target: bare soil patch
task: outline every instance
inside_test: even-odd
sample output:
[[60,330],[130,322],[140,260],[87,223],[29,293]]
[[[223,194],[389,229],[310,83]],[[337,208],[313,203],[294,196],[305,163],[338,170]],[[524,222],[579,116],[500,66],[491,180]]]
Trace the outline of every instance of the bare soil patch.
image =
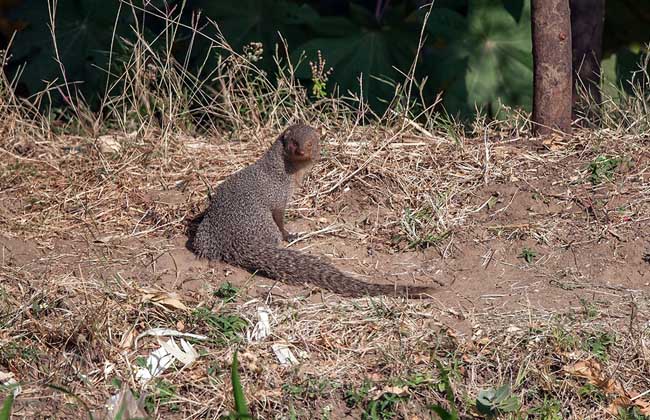
[[[615,138],[608,132],[585,132],[569,141],[544,144],[512,134],[464,139],[462,144],[406,132],[398,136],[366,127],[349,132],[329,134],[325,158],[306,181],[305,189],[290,210],[288,228],[305,234],[291,247],[329,257],[335,265],[367,281],[439,285],[439,292],[426,300],[344,299],[309,286],[286,286],[224,264],[198,260],[186,247],[192,219],[205,207],[207,187],[257,158],[273,135],[241,136],[260,140],[234,143],[219,139],[174,138],[165,150],[144,139],[120,138],[122,152],[103,155],[92,139],[60,136],[38,150],[24,152],[7,143],[0,167],[0,370],[14,373],[23,386],[14,411],[15,418],[79,418],[85,407],[97,411],[116,390],[116,379],[139,389],[133,377],[139,359],[159,346],[154,338],[145,338],[137,348],[125,337],[157,326],[210,336],[210,341],[193,343],[203,354],[189,369],[167,371],[159,384],[141,390],[150,396],[148,408],[157,418],[215,418],[233,407],[228,369],[233,349],[239,346],[246,394],[257,417],[270,418],[293,413],[299,417],[357,418],[375,406],[399,418],[429,417],[428,406],[446,401],[435,359],[448,366],[462,414],[477,414],[470,404],[480,390],[509,383],[525,411],[543,410],[545,401],[556,401],[563,418],[604,418],[616,397],[594,385],[593,395],[584,396],[585,381],[562,370],[577,361],[596,360],[631,393],[650,389],[650,349],[648,305],[650,281],[650,138]],[[258,306],[271,308],[273,335],[260,342],[247,342],[244,332],[256,323]],[[142,299],[148,289],[175,294],[189,308],[186,312]],[[301,361],[294,367],[281,367],[270,348],[272,343],[287,343]],[[213,318],[238,317],[245,327],[218,326],[196,310],[204,307]],[[215,294],[226,281],[239,290],[233,302]],[[594,339],[604,350],[594,350]]]

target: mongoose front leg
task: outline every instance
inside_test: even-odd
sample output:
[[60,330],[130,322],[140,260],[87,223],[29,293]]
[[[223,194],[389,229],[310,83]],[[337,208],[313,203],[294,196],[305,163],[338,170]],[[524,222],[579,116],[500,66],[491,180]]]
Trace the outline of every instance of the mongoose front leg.
[[283,241],[290,242],[296,239],[298,235],[291,233],[287,232],[284,227],[284,209],[273,209],[272,212],[273,218],[280,231],[282,235]]

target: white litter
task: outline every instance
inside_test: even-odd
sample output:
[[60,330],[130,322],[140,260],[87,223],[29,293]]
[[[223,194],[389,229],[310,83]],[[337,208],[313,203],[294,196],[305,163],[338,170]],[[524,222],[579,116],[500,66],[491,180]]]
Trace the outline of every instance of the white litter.
[[10,372],[9,373],[0,371],[0,384],[9,389],[11,389],[14,397],[18,396],[22,391],[20,386],[14,377],[14,374]]
[[289,348],[286,344],[273,344],[271,347],[278,360],[282,366],[288,366],[293,365],[298,363],[298,361]]
[[251,331],[247,331],[247,340],[250,342],[256,341],[260,341],[270,335],[271,331],[269,316],[271,313],[270,309],[266,307],[258,307],[257,310],[259,320]]
[[165,336],[172,337],[181,337],[190,338],[198,340],[206,340],[209,338],[207,336],[195,334],[187,333],[180,332],[176,330],[165,328],[153,328],[143,332],[136,337],[134,343],[134,348],[137,349],[139,339],[146,336],[165,337]]
[[159,375],[172,365],[175,360],[179,360],[186,367],[195,361],[199,356],[198,352],[187,342],[181,338],[180,341],[182,349],[180,349],[172,337],[168,341],[161,343],[161,347],[152,352],[147,359],[144,366],[136,372],[136,379],[144,384],[153,378]]

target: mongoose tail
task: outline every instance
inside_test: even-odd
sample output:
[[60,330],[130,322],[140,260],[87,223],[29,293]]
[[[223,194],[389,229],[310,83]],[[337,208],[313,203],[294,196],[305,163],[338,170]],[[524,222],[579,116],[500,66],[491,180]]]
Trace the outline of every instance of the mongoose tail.
[[368,283],[345,274],[329,263],[318,257],[291,249],[269,246],[262,246],[258,244],[253,248],[241,249],[235,261],[229,262],[270,278],[290,284],[300,285],[308,283],[341,295],[351,297],[390,295],[415,298],[420,297],[427,297],[436,292],[436,288],[423,286],[412,286]]

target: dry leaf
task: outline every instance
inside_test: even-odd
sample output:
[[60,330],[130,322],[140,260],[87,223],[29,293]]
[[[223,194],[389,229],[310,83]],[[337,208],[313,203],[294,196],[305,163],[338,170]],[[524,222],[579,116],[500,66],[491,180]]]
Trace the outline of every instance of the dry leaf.
[[650,402],[640,398],[634,399],[636,394],[626,391],[620,382],[608,376],[603,372],[600,364],[594,360],[578,361],[572,365],[564,366],[563,371],[574,376],[585,378],[590,383],[598,387],[608,394],[616,394],[617,398],[608,406],[607,412],[613,415],[618,415],[619,409],[634,406],[638,407],[641,413],[645,415],[650,415]]
[[408,386],[387,386],[382,389],[377,391],[373,397],[373,400],[377,400],[383,396],[383,395],[388,393],[393,394],[400,396],[406,395],[408,392]]
[[97,144],[101,152],[105,154],[115,153],[119,153],[121,151],[122,147],[116,136],[112,135],[102,135],[97,140]]
[[603,373],[601,365],[596,360],[586,360],[584,361],[579,361],[571,365],[566,366],[562,369],[571,375],[585,378],[590,383],[597,386],[605,392],[616,394],[622,396],[627,396],[627,393],[619,382],[607,376]]
[[141,298],[141,303],[150,302],[156,304],[160,306],[172,308],[182,310],[189,310],[180,300],[177,294],[173,292],[169,293],[169,292],[150,290],[142,290],[143,294]]
[[119,346],[121,349],[128,349],[132,347],[133,345],[136,332],[135,331],[135,326],[132,326],[122,337],[120,341]]

